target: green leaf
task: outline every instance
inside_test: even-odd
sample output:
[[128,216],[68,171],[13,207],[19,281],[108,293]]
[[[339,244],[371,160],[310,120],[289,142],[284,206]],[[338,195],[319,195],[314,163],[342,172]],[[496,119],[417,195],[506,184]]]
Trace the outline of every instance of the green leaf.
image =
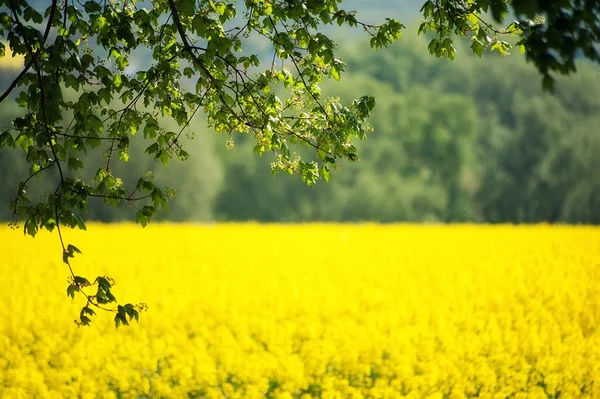
[[260,144],[256,144],[253,149],[253,153],[258,154],[256,155],[262,156],[265,150],[265,146]]
[[40,166],[37,164],[32,164],[30,168],[29,169],[29,175],[32,176],[41,170]]
[[542,86],[544,90],[549,92],[552,93],[553,93],[555,88],[554,85],[554,80],[549,74],[545,74],[543,77],[542,82]]
[[24,225],[24,233],[28,234],[34,238],[38,231],[38,226],[34,219],[27,219]]
[[68,243],[67,251],[71,253],[75,252],[80,254],[82,253],[80,249],[79,250],[76,246],[69,244]]
[[91,285],[91,284],[86,278],[79,276],[75,276],[74,278],[74,282],[77,286],[86,287]]
[[84,5],[85,11],[88,13],[92,13],[101,11],[101,7],[97,2],[93,1],[87,1]]
[[86,314],[90,316],[92,316],[96,315],[95,311],[88,306],[87,305],[83,307],[80,313],[80,317],[84,317]]
[[69,251],[63,251],[63,257],[62,255],[63,262],[67,264],[68,265],[70,264],[69,259],[69,258],[73,258],[73,254],[68,252]]
[[57,224],[55,219],[51,218],[48,218],[44,223],[44,229],[45,227],[48,231],[52,232],[54,228],[55,228]]
[[0,148],[5,147],[5,146],[12,147],[14,142],[13,138],[9,131],[5,131],[0,134]]
[[103,87],[97,93],[98,97],[100,100],[104,100],[107,105],[109,105],[112,99],[112,96],[109,90]]
[[127,312],[126,308],[120,305],[119,305],[117,309],[117,313],[115,316],[115,322],[116,328],[118,328],[120,324],[126,325],[130,325],[127,319]]
[[70,284],[67,289],[67,295],[74,299],[75,295],[75,292],[79,291],[79,288],[74,284]]
[[204,37],[206,32],[206,28],[205,19],[204,15],[201,13],[199,13],[193,18],[192,23],[192,27],[195,32],[201,37]]
[[106,290],[110,289],[111,285],[111,284],[107,278],[99,276],[99,277],[96,278],[96,283],[98,283],[99,287],[100,287],[105,290]]
[[474,40],[471,46],[472,51],[477,55],[477,56],[482,57],[484,48],[482,44],[477,40]]
[[124,56],[123,56],[116,58],[116,63],[119,70],[123,71],[129,64],[128,58]]
[[139,210],[136,214],[136,223],[140,224],[142,227],[146,227],[149,221],[149,218],[145,215],[144,214],[142,210]]
[[68,162],[68,168],[73,171],[76,171],[80,169],[84,168],[84,164],[80,159],[73,157],[69,157]]
[[156,153],[159,151],[159,147],[158,143],[155,142],[146,148],[145,153],[150,155],[151,154]]
[[74,76],[70,74],[66,75],[65,74],[64,80],[65,78],[65,85],[66,87],[70,87],[77,91],[79,91],[79,83],[78,79]]
[[329,168],[327,165],[323,165],[321,168],[320,172],[321,176],[325,179],[326,182],[329,182],[330,178],[330,173]]
[[195,14],[195,0],[179,0],[177,3],[177,8],[180,14],[184,16],[191,16]]
[[104,77],[109,76],[112,74],[110,70],[107,68],[101,65],[97,65],[94,69],[94,73],[95,72],[98,79],[102,80]]
[[87,230],[87,227],[85,222],[82,217],[74,214],[73,216],[76,224],[79,229],[84,231]]
[[331,74],[333,78],[337,81],[341,80],[340,79],[340,76],[338,68],[335,65],[331,67]]
[[120,88],[121,87],[123,83],[122,82],[122,75],[118,74],[115,74],[113,77],[113,83],[116,88]]
[[34,23],[39,24],[43,22],[43,18],[41,14],[31,7],[26,7],[24,11],[24,19],[27,23],[29,20],[33,20]]
[[129,163],[129,155],[127,151],[125,150],[119,150],[118,157],[119,155],[119,159],[120,159],[127,163],[128,161]]

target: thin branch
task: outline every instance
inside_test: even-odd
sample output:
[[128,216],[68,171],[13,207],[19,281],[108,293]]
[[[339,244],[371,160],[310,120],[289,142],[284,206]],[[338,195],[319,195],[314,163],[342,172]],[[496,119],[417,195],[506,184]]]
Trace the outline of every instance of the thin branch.
[[[69,4],[68,0],[65,0],[63,8],[63,24],[62,28],[66,30],[67,20],[67,12],[68,4]],[[60,70],[60,65],[58,62],[56,67],[55,74],[55,78],[57,86],[60,82],[60,78],[59,74]],[[66,50],[67,54],[69,51],[65,49],[64,43],[63,42],[62,50]]]
[[[228,60],[226,58],[219,54],[215,54],[216,57],[220,59],[225,63],[226,63],[228,67],[235,71],[237,73],[243,73],[247,80],[251,81],[252,83],[256,83],[256,81],[250,77],[247,73],[247,69],[241,69],[237,68],[237,66],[233,64]],[[203,51],[207,53],[208,49],[203,47],[197,46],[190,46],[191,50],[192,49]],[[237,91],[232,89],[233,92]]]
[[[119,128],[123,118],[126,112],[130,110],[133,105],[134,108],[137,102],[153,80],[158,76],[158,72],[156,72],[149,78],[147,80],[142,88],[138,93],[135,98],[133,98],[127,106],[121,110],[115,111],[105,118],[102,122],[103,123],[120,112],[121,112],[118,122],[117,129]],[[106,170],[109,170],[110,166],[110,162],[114,151],[114,144],[117,137],[106,138],[112,141],[109,150],[109,154],[107,158]],[[169,59],[169,61],[175,58],[175,55]]]
[[[101,122],[103,123],[107,122],[111,118],[119,113],[125,112],[135,104],[155,78],[158,76],[158,71],[155,71],[150,77],[146,77],[144,84],[138,93],[124,108],[112,112]],[[166,61],[169,62],[176,58],[176,55],[174,55]]]
[[[145,83],[134,99],[132,99],[128,105],[124,108],[120,110],[115,111],[108,116],[103,122],[103,123],[118,113],[123,112],[119,118],[117,128],[118,129],[126,112],[133,106],[137,112],[137,102],[153,80],[158,76],[158,69],[148,79],[147,77]],[[106,138],[111,141],[110,147],[108,151],[107,161],[105,170],[110,170],[110,164],[114,150],[114,145],[118,137]],[[164,33],[165,28],[172,15],[171,13],[167,19],[165,23],[161,28],[159,36],[159,42],[162,41],[162,37]],[[176,54],[168,58],[167,62],[169,62],[176,58]],[[118,138],[120,142],[123,138]]]
[[18,84],[19,82],[25,75],[33,64],[33,60],[30,60],[29,62],[21,72],[12,82],[6,90],[0,97],[0,103],[7,97]]
[[191,121],[194,117],[197,112],[202,105],[204,99],[208,91],[205,91],[197,105],[192,114],[188,119],[175,138],[169,145],[169,149],[171,149],[174,144],[178,141],[185,128],[188,127]]
[[[52,141],[52,134],[49,128],[46,112],[44,83],[42,77],[39,65],[37,61],[37,56],[28,40],[25,36],[23,39],[34,65],[38,80],[40,91],[40,108],[41,108],[45,132],[47,136],[51,150],[55,159],[54,165],[55,163],[58,169],[61,181],[59,188],[64,182],[64,177],[61,165],[53,144]],[[18,25],[23,29],[24,27],[19,18],[18,15],[14,9],[14,5],[11,0],[13,16]]]
[[[190,44],[184,30],[183,26],[180,21],[177,9],[174,0],[168,0],[176,27],[183,44],[184,48],[188,53],[194,62],[201,70],[205,72],[212,81],[214,78],[210,72],[198,57],[192,52],[196,48]],[[323,106],[312,92],[308,89],[308,85],[300,71],[299,67],[295,61],[295,60],[292,56],[292,61],[293,61],[307,90],[323,111],[326,119],[329,121],[326,111]],[[317,149],[321,149],[316,145],[305,138],[297,134],[290,129],[287,129],[289,133],[308,143],[310,145]],[[259,110],[266,116],[262,107],[254,97],[250,91],[248,91],[253,101]],[[241,121],[242,119],[238,116],[236,114],[230,106],[229,109],[236,118]],[[241,75],[241,73],[232,65],[228,63],[229,66]],[[271,18],[276,34],[275,24]],[[224,105],[227,105],[225,101],[221,98]],[[249,123],[244,123],[249,126]]]
[[124,139],[121,137],[95,137],[85,136],[75,135],[63,133],[59,133],[55,132],[54,135],[63,137],[72,138],[78,138],[88,140],[92,139],[93,140],[116,140],[121,141]]
[[[334,156],[334,154],[330,152],[319,147],[319,145],[312,142],[308,139],[301,135],[295,132],[291,129],[285,126],[287,133],[294,136],[317,150],[322,151],[330,155]],[[250,97],[256,106],[265,117],[269,117],[268,116],[263,109],[251,91],[247,91]],[[258,128],[248,122],[244,123],[253,129]],[[236,100],[242,112],[244,112],[241,105],[236,96]],[[243,75],[242,78],[242,83],[245,84],[243,80]],[[237,118],[241,120],[242,119],[236,116]],[[246,115],[247,121],[249,119]]]
[[[328,122],[331,123],[324,107],[314,94],[309,88],[307,83],[293,55],[290,53],[289,55],[291,60],[294,65],[305,88],[309,94],[318,105],[325,116]],[[271,16],[268,17],[270,21],[277,36],[279,33],[277,30],[276,25]],[[284,23],[283,26],[287,33],[290,34],[287,28]]]
[[[362,27],[364,31],[368,34],[373,37],[377,35],[370,31],[378,28],[382,25],[374,24],[370,24],[359,21],[355,19],[353,22]],[[341,17],[347,21],[346,17],[349,13],[346,12],[342,13],[343,9],[339,11],[335,12],[330,12],[332,16],[336,17],[334,18]]]
[[[64,242],[61,230],[60,223],[59,215],[58,206],[59,197],[56,197],[54,203],[55,212],[56,224],[58,233],[60,241],[62,247],[63,253],[66,252],[66,248]],[[71,274],[74,279],[75,275],[70,263],[66,262],[68,266]]]
[[24,181],[19,185],[20,188],[25,186],[31,179],[43,171],[48,169],[53,166],[53,162],[52,162],[47,165],[41,168],[37,171],[32,174]]
[[495,29],[492,25],[484,20],[480,17],[479,13],[471,11],[466,7],[465,7],[464,3],[459,1],[458,4],[466,13],[470,13],[476,17],[478,21],[485,25],[489,30],[495,34],[500,35],[504,35],[511,34],[517,31],[517,29],[508,30],[499,30]]
[[215,79],[210,72],[206,67],[202,61],[193,53],[192,49],[180,20],[176,4],[175,5],[174,0],[168,0],[169,6],[171,10],[176,28],[182,41],[184,48],[190,55],[196,65],[210,78],[211,82]]
[[[87,197],[100,198],[104,199],[108,199],[123,200],[129,202],[138,201],[146,199],[151,197],[151,194],[146,195],[141,197],[137,197],[129,196],[130,197],[115,196],[104,194],[86,194]],[[132,194],[136,192],[134,190],[134,192]]]
[[252,4],[252,5],[248,11],[247,10],[248,18],[245,24],[240,28],[239,27],[236,29],[239,29],[238,32],[232,37],[235,39],[248,27],[252,18],[252,15],[254,11],[254,4]]
[[[28,71],[33,64],[33,57],[21,72],[11,83],[4,93],[0,97],[0,103],[7,97],[18,84]],[[42,48],[45,43],[49,35],[50,29],[55,16],[58,0],[53,0],[49,17],[45,30],[43,37]]]

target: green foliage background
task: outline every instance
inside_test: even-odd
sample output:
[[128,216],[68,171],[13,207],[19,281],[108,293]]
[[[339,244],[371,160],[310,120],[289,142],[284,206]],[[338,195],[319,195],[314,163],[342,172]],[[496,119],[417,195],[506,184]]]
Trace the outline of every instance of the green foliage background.
[[[195,118],[185,147],[191,156],[187,162],[173,161],[167,169],[144,153],[144,138],[136,135],[131,141],[130,161],[115,166],[119,174],[133,183],[149,169],[153,169],[156,183],[176,189],[179,194],[170,201],[170,211],[159,216],[175,220],[214,221],[247,220],[297,222],[302,221],[459,222],[537,222],[600,223],[600,68],[584,62],[578,63],[578,73],[558,81],[554,96],[542,91],[538,72],[518,54],[507,57],[486,53],[482,60],[472,55],[467,43],[462,46],[458,42],[456,61],[441,60],[428,54],[426,38],[412,35],[410,26],[403,38],[383,51],[370,50],[365,40],[339,40],[342,58],[348,65],[341,82],[327,82],[323,92],[347,100],[373,94],[378,102],[370,123],[375,127],[367,142],[359,143],[360,163],[343,165],[328,184],[321,182],[310,188],[296,177],[282,174],[272,177],[269,165],[271,160],[258,157],[252,151],[255,141],[235,135],[234,150],[226,150],[227,135],[220,136],[207,128],[201,116]],[[20,182],[30,174],[20,153],[5,148],[0,151],[0,219],[9,220],[13,217],[7,205]],[[89,220],[113,221],[135,219],[135,210],[124,204],[115,208],[90,198]],[[0,110],[0,122],[8,124],[14,109],[4,105]],[[5,69],[0,74],[0,88],[8,85],[13,73]],[[36,183],[41,193],[53,186],[49,180],[47,185]]]

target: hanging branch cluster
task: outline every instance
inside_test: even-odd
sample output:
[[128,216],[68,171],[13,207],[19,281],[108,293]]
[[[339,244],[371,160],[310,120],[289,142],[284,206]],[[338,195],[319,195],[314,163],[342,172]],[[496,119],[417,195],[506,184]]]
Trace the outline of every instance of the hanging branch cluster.
[[[598,47],[600,40],[600,2],[581,0],[547,1],[521,0],[427,0],[421,9],[424,18],[419,28],[419,33],[433,32],[434,34],[429,44],[429,52],[439,57],[454,59],[456,51],[453,45],[453,36],[466,36],[472,41],[471,50],[480,57],[485,49],[496,51],[502,55],[508,55],[513,47],[517,47],[538,70],[542,76],[542,85],[545,90],[553,91],[555,80],[553,74],[557,73],[567,75],[576,71],[575,59],[584,57],[594,62],[600,62]],[[499,28],[494,26],[504,23],[511,12],[518,18],[506,26]],[[490,15],[494,22],[488,21]]]
[[[138,132],[152,143],[144,151],[166,165],[174,157],[184,160],[189,157],[179,140],[197,111],[202,110],[215,131],[232,136],[236,133],[253,134],[256,154],[271,153],[274,158],[271,169],[299,175],[309,185],[322,178],[328,180],[340,159],[359,160],[353,139],[364,139],[369,127],[366,120],[374,106],[374,98],[365,96],[348,105],[321,96],[319,85],[325,77],[339,79],[345,64],[334,55],[335,43],[318,30],[321,25],[335,23],[361,27],[372,35],[372,46],[382,47],[397,39],[403,26],[393,19],[376,26],[358,22],[353,13],[338,9],[338,1],[299,2],[260,0],[249,0],[242,4],[208,0],[156,0],[143,6],[133,1],[97,1],[53,0],[43,14],[26,1],[4,0],[0,2],[0,34],[6,38],[12,55],[24,56],[24,69],[2,94],[2,102],[16,89],[23,88],[15,97],[23,112],[0,135],[0,145],[22,149],[30,166],[30,175],[20,184],[11,204],[15,217],[24,220],[24,231],[33,236],[41,229],[58,230],[64,260],[71,272],[67,294],[73,298],[76,292],[85,295],[86,303],[77,322],[82,325],[88,325],[95,308],[114,311],[117,326],[137,317],[139,308],[131,304],[118,305],[112,291],[112,279],[98,276],[93,283],[74,273],[69,261],[80,249],[63,241],[61,226],[87,228],[84,219],[90,198],[99,198],[114,205],[125,202],[137,209],[136,221],[144,226],[161,209],[168,210],[167,200],[174,192],[155,186],[150,174],[142,176],[135,187],[127,188],[111,168],[116,159],[127,162],[130,138]],[[268,40],[273,48],[273,63],[262,68],[258,55],[244,52],[244,45],[252,36]],[[55,189],[36,202],[29,195],[33,177],[44,177],[57,180]],[[85,154],[96,149],[103,151],[105,160],[101,165],[88,165]],[[177,131],[166,131],[158,122],[164,117],[173,119],[181,128]],[[146,67],[135,64],[132,54],[136,51],[153,62]],[[312,148],[314,156],[304,159],[295,149],[298,145]],[[82,173],[91,167],[96,169],[94,180],[86,181]],[[0,55],[5,56],[6,44],[0,41]],[[97,290],[93,295],[86,293],[92,286]],[[117,303],[114,309],[105,306]]]

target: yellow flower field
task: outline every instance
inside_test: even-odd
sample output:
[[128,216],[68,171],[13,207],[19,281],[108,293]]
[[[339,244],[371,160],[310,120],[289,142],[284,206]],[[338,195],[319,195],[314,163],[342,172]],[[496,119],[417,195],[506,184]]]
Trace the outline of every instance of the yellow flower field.
[[0,398],[448,398],[600,398],[600,228],[584,227],[309,225],[284,226],[246,225],[152,225],[143,230],[140,226],[91,224],[86,232],[64,231],[66,242],[75,244],[84,252],[72,261],[77,272],[91,279],[106,274],[118,281],[114,291],[120,302],[146,302],[149,308],[136,324],[116,330],[110,314],[99,311],[90,327],[78,328],[73,322],[84,301],[79,295],[74,301],[66,296],[68,270],[62,262],[57,234],[42,233],[34,239],[0,226]]

